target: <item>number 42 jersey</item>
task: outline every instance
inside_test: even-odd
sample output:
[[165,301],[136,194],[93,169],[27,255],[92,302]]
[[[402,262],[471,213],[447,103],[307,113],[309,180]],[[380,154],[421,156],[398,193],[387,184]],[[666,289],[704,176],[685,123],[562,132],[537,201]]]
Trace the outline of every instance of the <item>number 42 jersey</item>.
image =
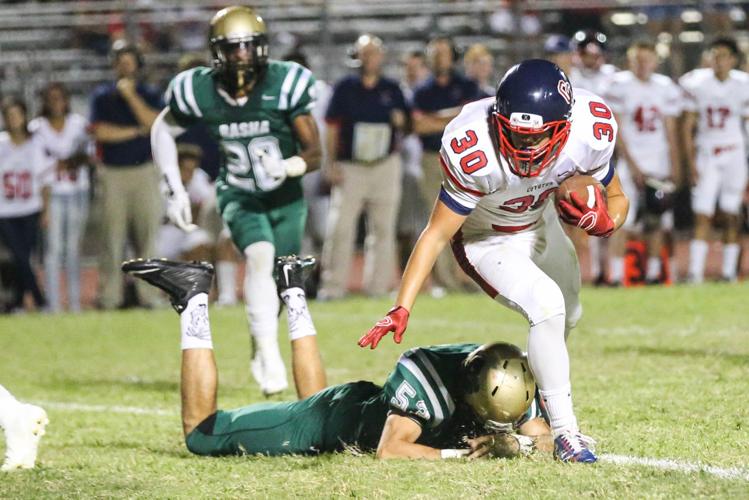
[[310,113],[315,103],[315,78],[309,70],[295,63],[271,60],[263,75],[246,98],[235,99],[217,85],[214,70],[206,67],[199,67],[187,70],[177,75],[168,86],[166,99],[172,115],[180,126],[188,127],[198,122],[206,125],[213,137],[219,142],[221,153],[221,167],[219,175],[219,182],[261,198],[281,196],[281,191],[290,198],[302,197],[300,178],[273,178],[266,173],[259,158],[262,154],[279,159],[286,159],[298,153],[299,145],[291,122],[298,116]]
[[445,129],[440,152],[443,170],[443,184],[438,198],[456,213],[468,216],[462,228],[463,239],[467,241],[483,239],[491,235],[515,233],[537,229],[542,223],[544,209],[561,181],[577,173],[591,175],[605,186],[613,179],[614,169],[610,162],[614,149],[617,130],[617,124],[610,109],[599,96],[582,89],[573,89],[574,101],[571,114],[571,129],[569,137],[557,160],[537,177],[522,177],[512,173],[507,162],[500,156],[492,136],[490,114],[495,98],[487,98],[467,104]]

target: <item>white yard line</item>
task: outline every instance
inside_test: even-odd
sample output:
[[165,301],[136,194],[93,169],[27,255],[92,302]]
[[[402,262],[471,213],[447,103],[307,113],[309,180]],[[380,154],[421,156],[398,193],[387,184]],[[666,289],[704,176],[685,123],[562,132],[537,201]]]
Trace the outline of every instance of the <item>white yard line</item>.
[[[689,462],[670,459],[663,459],[611,454],[600,454],[599,458],[601,462],[622,465],[642,466],[667,471],[679,472],[688,474],[697,473],[705,473],[722,479],[733,480],[741,480],[749,482],[749,470],[737,467],[727,468],[713,466],[696,462]],[[174,410],[141,407],[125,406],[96,405],[71,402],[36,401],[33,403],[48,409],[77,412],[112,413],[139,415],[170,416],[177,416],[178,412]]]
[[172,416],[177,416],[178,412],[175,410],[126,406],[95,405],[82,403],[68,402],[38,401],[32,403],[47,409],[51,409],[64,411],[83,412],[106,413],[117,413],[139,415]]
[[599,456],[600,461],[621,465],[638,465],[662,470],[689,473],[696,473],[701,472],[715,476],[722,479],[735,479],[749,481],[749,471],[741,468],[725,468],[698,463],[680,461],[671,459],[660,459],[645,457],[639,457],[623,455],[604,454]]

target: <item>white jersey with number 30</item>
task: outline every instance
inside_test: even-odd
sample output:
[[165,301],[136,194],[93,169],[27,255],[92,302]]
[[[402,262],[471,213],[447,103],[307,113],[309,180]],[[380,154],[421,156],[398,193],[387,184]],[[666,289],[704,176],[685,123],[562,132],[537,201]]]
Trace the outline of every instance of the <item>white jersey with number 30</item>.
[[465,105],[460,114],[448,124],[443,133],[441,155],[443,166],[443,181],[439,199],[457,214],[469,215],[461,231],[465,240],[478,240],[489,235],[515,233],[533,229],[539,222],[552,194],[563,180],[576,173],[591,175],[606,185],[614,175],[614,168],[608,164],[614,150],[617,125],[610,109],[599,96],[582,89],[573,89],[574,103],[571,116],[572,125],[569,138],[557,160],[537,177],[521,177],[511,172],[506,161],[501,158],[490,133],[489,111],[495,99],[488,98]]

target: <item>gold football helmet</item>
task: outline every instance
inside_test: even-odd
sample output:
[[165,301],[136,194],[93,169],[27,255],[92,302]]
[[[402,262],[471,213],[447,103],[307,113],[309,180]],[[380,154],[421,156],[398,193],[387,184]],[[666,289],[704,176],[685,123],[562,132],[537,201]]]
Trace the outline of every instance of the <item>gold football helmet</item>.
[[535,396],[536,386],[534,378],[529,369],[526,356],[517,346],[507,343],[484,344],[472,352],[464,361],[465,379],[465,400],[489,431],[511,431],[514,423],[518,421],[529,408]]
[[218,11],[211,20],[209,34],[209,45],[212,55],[212,62],[221,82],[232,95],[239,92],[247,85],[259,77],[267,66],[268,60],[268,42],[266,26],[263,20],[252,8],[241,6],[231,6]]

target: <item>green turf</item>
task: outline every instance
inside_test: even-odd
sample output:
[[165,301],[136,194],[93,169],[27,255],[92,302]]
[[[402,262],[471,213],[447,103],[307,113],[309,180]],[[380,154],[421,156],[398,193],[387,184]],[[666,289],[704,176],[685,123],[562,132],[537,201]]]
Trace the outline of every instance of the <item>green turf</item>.
[[[160,409],[168,415],[120,413],[47,407],[51,422],[41,446],[39,468],[0,476],[0,498],[85,497],[193,498],[258,497],[353,497],[452,498],[469,495],[496,498],[552,498],[579,496],[617,498],[749,497],[749,482],[741,479],[727,480],[704,473],[668,472],[640,466],[600,463],[593,466],[559,464],[544,456],[509,461],[489,460],[469,463],[398,461],[382,463],[369,456],[336,455],[313,458],[199,458],[190,455],[183,445],[178,414],[179,341],[177,316],[170,310],[54,316],[34,315],[0,318],[0,383],[24,400]],[[569,340],[576,410],[583,430],[597,439],[602,453],[674,459],[749,470],[749,409],[749,285],[708,285],[698,288],[682,287],[627,290],[586,289],[583,293],[585,316]],[[403,348],[433,343],[506,340],[525,345],[526,327],[522,318],[479,295],[420,299],[401,347],[387,340],[376,351],[357,349],[355,341],[388,307],[388,301],[358,300],[312,305],[331,384],[362,378],[382,382]],[[219,405],[233,407],[263,400],[248,371],[249,343],[241,307],[210,310],[220,375]]]

